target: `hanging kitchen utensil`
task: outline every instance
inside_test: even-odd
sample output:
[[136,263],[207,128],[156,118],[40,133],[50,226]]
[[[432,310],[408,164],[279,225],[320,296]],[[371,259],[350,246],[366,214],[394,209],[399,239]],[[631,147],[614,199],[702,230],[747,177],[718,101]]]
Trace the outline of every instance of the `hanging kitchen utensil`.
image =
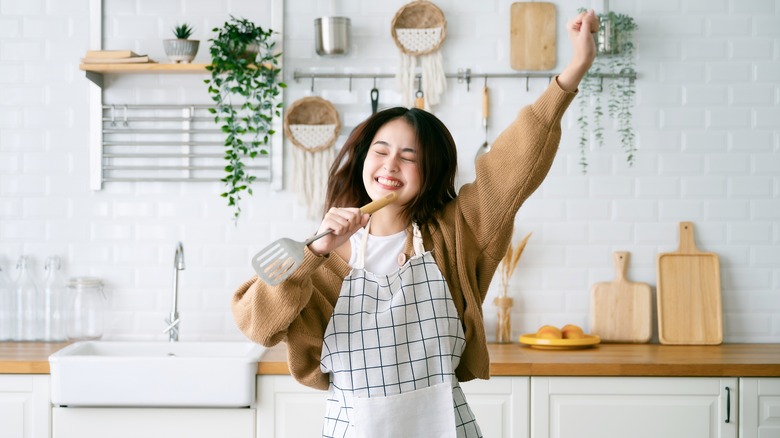
[[374,79],[374,83],[373,87],[370,92],[371,104],[372,110],[372,114],[373,114],[377,113],[378,109],[379,93],[379,91],[376,86],[376,79]]
[[335,159],[335,151],[333,147],[338,137],[341,127],[338,113],[333,105],[328,101],[319,97],[313,96],[302,98],[294,102],[289,108],[285,116],[284,127],[285,133],[290,142],[296,147],[292,149],[293,166],[292,177],[292,189],[299,194],[302,203],[307,206],[307,212],[310,218],[315,219],[321,217],[326,195],[327,177],[328,170]]
[[414,80],[416,76],[417,59],[419,58],[422,68],[423,93],[426,97],[424,109],[428,110],[439,103],[440,97],[447,87],[442,58],[439,50],[446,37],[446,19],[443,12],[434,4],[425,0],[417,0],[405,5],[396,12],[391,24],[391,32],[393,39],[400,51],[400,68],[397,76],[404,106],[410,107],[415,101],[417,92],[414,88]]
[[658,254],[657,260],[657,298],[659,339],[662,344],[691,345],[717,345],[722,343],[722,310],[719,259],[717,254],[699,251],[695,244],[693,222],[680,222],[679,227],[679,246],[676,252]]
[[425,104],[424,93],[421,86],[420,81],[421,83],[421,78],[418,78],[418,86],[417,90],[415,94],[415,105],[414,103],[415,108],[420,109],[425,109]]
[[[297,241],[287,238],[276,240],[256,254],[252,259],[252,265],[258,276],[269,285],[277,285],[293,274],[303,261],[305,247],[316,240],[329,234],[334,230],[329,229],[302,242]],[[360,212],[364,214],[372,214],[392,202],[396,197],[395,191],[360,208]]]
[[485,153],[489,152],[491,147],[488,141],[488,128],[489,106],[489,90],[487,86],[487,78],[486,76],[482,96],[482,126],[484,127],[485,135],[485,140],[483,144],[478,148],[475,158],[475,162],[479,157]]
[[556,11],[554,3],[538,2],[516,2],[511,4],[510,11],[510,64],[512,69],[519,70],[552,70],[556,64]]
[[603,342],[645,343],[650,341],[652,334],[652,289],[649,284],[629,281],[627,275],[627,270],[630,257],[630,252],[614,252],[614,263],[616,274],[615,280],[608,282],[600,282],[593,285],[590,295],[590,304],[589,327],[590,333],[599,336]]

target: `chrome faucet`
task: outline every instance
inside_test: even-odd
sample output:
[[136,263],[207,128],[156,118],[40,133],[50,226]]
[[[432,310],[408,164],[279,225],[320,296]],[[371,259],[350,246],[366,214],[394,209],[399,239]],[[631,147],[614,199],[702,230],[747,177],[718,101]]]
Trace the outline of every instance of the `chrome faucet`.
[[185,269],[184,256],[184,252],[182,243],[178,242],[175,252],[174,261],[173,292],[171,315],[165,321],[168,325],[163,333],[167,332],[169,335],[169,342],[178,342],[179,326],[180,320],[177,307],[178,307],[178,277],[179,271]]

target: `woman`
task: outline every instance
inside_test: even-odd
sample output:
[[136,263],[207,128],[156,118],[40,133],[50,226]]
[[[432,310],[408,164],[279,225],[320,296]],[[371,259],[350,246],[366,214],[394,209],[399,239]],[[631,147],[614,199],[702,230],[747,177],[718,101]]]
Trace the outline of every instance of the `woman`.
[[[270,286],[255,277],[240,286],[233,299],[233,313],[239,327],[250,339],[267,346],[287,342],[289,370],[300,383],[329,391],[323,436],[482,436],[458,382],[489,377],[489,362],[481,306],[494,273],[510,241],[516,212],[544,179],[554,159],[560,138],[560,120],[596,54],[591,33],[598,29],[598,21],[591,10],[576,17],[566,25],[573,48],[573,59],[536,102],[522,110],[514,123],[494,142],[491,152],[477,160],[475,181],[455,192],[456,149],[450,133],[434,115],[416,109],[396,108],[378,112],[353,130],[330,172],[325,214],[318,231],[333,229],[333,233],[310,244],[300,267],[279,286]],[[391,192],[398,194],[394,202],[371,215],[360,214],[357,207]]]

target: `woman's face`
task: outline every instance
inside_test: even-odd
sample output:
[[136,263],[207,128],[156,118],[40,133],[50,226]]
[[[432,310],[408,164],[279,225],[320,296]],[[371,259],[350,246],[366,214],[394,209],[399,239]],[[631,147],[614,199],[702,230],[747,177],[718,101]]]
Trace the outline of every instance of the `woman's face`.
[[395,192],[397,196],[396,205],[406,205],[418,195],[421,187],[417,138],[413,129],[404,119],[398,118],[383,125],[377,132],[372,141],[364,162],[363,171],[363,182],[368,194],[373,200],[385,195],[390,192]]

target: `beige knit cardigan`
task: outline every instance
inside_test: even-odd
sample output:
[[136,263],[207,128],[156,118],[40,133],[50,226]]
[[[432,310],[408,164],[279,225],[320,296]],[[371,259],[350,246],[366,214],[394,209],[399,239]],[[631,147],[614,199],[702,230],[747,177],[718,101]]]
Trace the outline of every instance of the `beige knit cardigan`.
[[[484,155],[477,161],[475,182],[462,186],[457,197],[446,205],[429,223],[421,226],[425,248],[430,250],[447,283],[465,331],[466,343],[456,374],[460,381],[489,377],[489,359],[482,310],[482,305],[493,275],[504,255],[512,237],[514,218],[522,203],[538,188],[550,169],[558,147],[561,133],[561,117],[576,93],[562,90],[554,79],[536,102],[522,109],[516,119],[494,142],[490,153]],[[243,283],[233,295],[232,310],[239,328],[249,339],[268,347],[283,341],[287,343],[288,363],[291,373],[299,382],[314,388],[327,389],[330,379],[320,371],[320,358],[324,333],[340,291],[343,279],[351,272],[351,266],[337,255],[317,256],[306,248],[303,264],[285,281],[275,288],[254,277]],[[405,252],[409,258],[413,252],[411,226],[408,230]]]

